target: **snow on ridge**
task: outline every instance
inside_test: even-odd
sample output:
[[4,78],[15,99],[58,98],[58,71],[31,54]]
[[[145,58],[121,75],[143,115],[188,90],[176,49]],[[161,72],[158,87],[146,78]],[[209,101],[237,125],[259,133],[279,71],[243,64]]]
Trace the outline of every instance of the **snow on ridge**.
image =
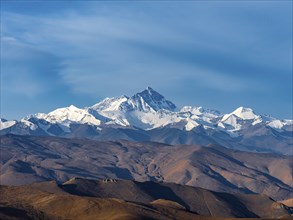
[[277,119],[273,120],[267,123],[268,126],[278,131],[286,130],[287,131],[293,131],[293,120],[282,120]]
[[256,119],[258,116],[259,118],[259,116],[255,114],[253,110],[251,108],[239,107],[232,112],[228,114],[225,114],[222,119],[222,121],[226,121],[231,115],[234,115],[241,119],[248,120]]
[[240,118],[247,120],[254,119],[257,117],[257,116],[251,108],[240,107],[238,108],[231,113],[239,117]]
[[14,120],[10,121],[6,120],[1,118],[0,123],[0,130],[9,128],[10,127],[11,127],[17,123],[18,122]]
[[201,106],[184,106],[178,111],[181,112],[189,112],[195,115],[204,115],[206,117],[211,117],[215,118],[221,116],[221,114],[218,110],[212,109],[206,109]]
[[92,109],[98,111],[115,111],[122,110],[121,105],[123,105],[123,103],[127,102],[129,98],[126,96],[125,95],[118,97],[106,98],[100,102],[90,107]]
[[[127,127],[132,126],[147,130],[162,127],[169,126],[184,130],[189,131],[201,125],[205,128],[217,129],[232,134],[244,129],[248,126],[254,126],[262,123],[278,130],[283,130],[292,131],[293,120],[279,120],[269,117],[255,114],[251,108],[240,107],[228,114],[221,114],[218,110],[206,109],[200,106],[185,106],[178,110],[174,104],[163,96],[148,86],[146,89],[130,97],[124,95],[119,97],[107,98],[92,106],[81,109],[73,105],[66,107],[57,109],[47,114],[39,113],[23,118],[23,122],[30,126],[35,123],[46,132],[52,123],[61,127],[63,131],[70,132],[70,126],[72,123],[77,124],[89,124],[97,127],[105,125],[108,126],[114,125]],[[8,122],[1,120],[1,130],[9,127],[15,125],[16,121]],[[41,119],[45,121],[36,122]]]
[[27,120],[23,119],[21,119],[20,122],[24,125],[28,127],[32,130],[35,130],[39,127],[37,125]]
[[176,108],[175,104],[168,100],[163,96],[154,90],[150,87],[147,87],[146,89],[130,97],[128,102],[133,108],[133,109],[146,112],[156,112],[162,109],[164,109],[170,111],[174,111]]
[[[25,117],[20,121],[25,122],[27,122],[25,121],[32,123],[32,121],[39,120],[41,119],[53,124],[61,124],[67,127],[69,126],[71,122],[74,122],[83,124],[87,123],[88,124],[96,125],[100,125],[101,121],[97,119],[92,115],[85,109],[80,109],[73,105],[71,105],[63,108],[59,108],[48,113],[49,114],[41,113],[40,113],[29,115]],[[44,125],[40,126],[44,128]]]

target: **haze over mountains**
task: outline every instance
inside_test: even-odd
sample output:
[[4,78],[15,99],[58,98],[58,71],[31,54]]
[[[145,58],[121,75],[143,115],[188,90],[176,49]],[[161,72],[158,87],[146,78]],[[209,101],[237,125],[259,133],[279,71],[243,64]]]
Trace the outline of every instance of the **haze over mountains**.
[[130,97],[124,96],[113,98],[107,98],[100,102],[92,106],[81,109],[72,105],[68,107],[57,109],[47,114],[41,113],[29,115],[18,121],[9,121],[1,119],[1,127],[0,134],[11,134],[44,136],[71,137],[87,138],[98,140],[118,140],[122,139],[134,141],[152,141],[170,144],[218,144],[230,148],[248,151],[267,152],[271,152],[289,155],[293,154],[292,148],[293,120],[278,119],[265,115],[258,115],[251,108],[240,107],[228,114],[223,114],[216,110],[205,109],[202,107],[185,106],[179,109],[173,103],[148,86],[146,89]]

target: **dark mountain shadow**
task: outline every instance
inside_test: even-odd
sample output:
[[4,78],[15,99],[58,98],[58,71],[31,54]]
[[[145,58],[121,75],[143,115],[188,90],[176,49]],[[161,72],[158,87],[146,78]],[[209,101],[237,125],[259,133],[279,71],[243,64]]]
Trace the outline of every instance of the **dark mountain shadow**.
[[139,187],[146,193],[155,199],[161,199],[170,200],[178,203],[183,206],[188,210],[190,210],[190,206],[187,204],[178,196],[169,188],[165,186],[163,186],[157,183],[153,182],[144,182],[142,183],[136,182],[137,186]]
[[241,202],[234,196],[230,194],[214,192],[214,193],[219,200],[225,202],[225,205],[226,203],[228,207],[230,207],[233,212],[234,215],[239,218],[259,218],[259,216],[252,212]]
[[117,176],[117,178],[128,180],[132,180],[134,179],[132,175],[131,174],[128,169],[124,168],[114,167],[105,167],[103,168],[107,169],[113,173]]

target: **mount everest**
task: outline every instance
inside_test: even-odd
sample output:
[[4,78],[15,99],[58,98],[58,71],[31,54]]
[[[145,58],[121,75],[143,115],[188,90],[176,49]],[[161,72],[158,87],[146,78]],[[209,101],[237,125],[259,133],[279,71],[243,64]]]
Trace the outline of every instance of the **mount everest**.
[[116,140],[123,139],[135,141],[152,141],[170,144],[200,144],[204,145],[215,144],[219,144],[229,148],[248,151],[267,152],[292,155],[292,150],[293,120],[281,120],[269,116],[256,114],[252,109],[248,108],[240,107],[228,114],[223,114],[216,110],[205,109],[202,107],[185,106],[179,109],[173,103],[148,86],[146,89],[130,97],[124,96],[112,98],[107,98],[92,106],[81,109],[72,105],[64,108],[59,108],[47,114],[41,113],[29,115],[18,121],[8,121],[1,118],[0,125],[0,135],[7,134],[70,137],[86,138],[98,140]]

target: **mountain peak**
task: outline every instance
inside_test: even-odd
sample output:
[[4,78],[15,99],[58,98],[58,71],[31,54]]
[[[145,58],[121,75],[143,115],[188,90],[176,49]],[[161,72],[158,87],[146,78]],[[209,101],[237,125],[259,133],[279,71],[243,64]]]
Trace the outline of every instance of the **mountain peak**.
[[68,110],[73,110],[71,111],[79,110],[80,110],[80,109],[73,105],[69,105],[71,106],[67,107]]
[[139,95],[143,97],[150,98],[157,100],[161,100],[166,98],[165,97],[150,87],[147,87],[146,89],[134,95],[135,97],[135,95]]
[[239,107],[238,108],[234,110],[234,112],[238,112],[242,113],[247,112],[252,112],[254,111],[250,108],[248,108],[241,106]]
[[150,95],[153,94],[157,94],[155,93],[159,94],[159,93],[149,86],[147,87],[146,88],[146,89],[141,92],[145,92],[144,91],[149,93]]
[[257,116],[251,108],[246,108],[241,106],[241,107],[238,108],[231,113],[243,119],[255,119]]
[[147,88],[137,93],[130,97],[130,98],[124,95],[119,97],[107,98],[89,108],[95,111],[99,111],[108,112],[118,111],[127,112],[135,110],[145,112],[156,112],[160,110],[174,111],[176,108],[175,104],[168,100],[166,100],[164,96],[157,92],[149,86]]
[[155,90],[148,86],[146,89],[134,95],[129,99],[129,103],[137,110],[147,112],[151,111],[155,111],[155,112],[161,109],[169,110],[170,111],[174,111],[176,108],[175,104],[168,100],[166,100],[164,96],[157,92]]
[[231,113],[230,114],[226,114],[223,118],[223,120],[224,120],[230,116],[233,115],[237,116],[237,117],[245,120],[249,120],[258,118],[259,116],[254,113],[253,109],[244,107],[241,106],[236,109]]
[[147,85],[146,90],[153,91],[154,91],[149,85],[148,87]]

